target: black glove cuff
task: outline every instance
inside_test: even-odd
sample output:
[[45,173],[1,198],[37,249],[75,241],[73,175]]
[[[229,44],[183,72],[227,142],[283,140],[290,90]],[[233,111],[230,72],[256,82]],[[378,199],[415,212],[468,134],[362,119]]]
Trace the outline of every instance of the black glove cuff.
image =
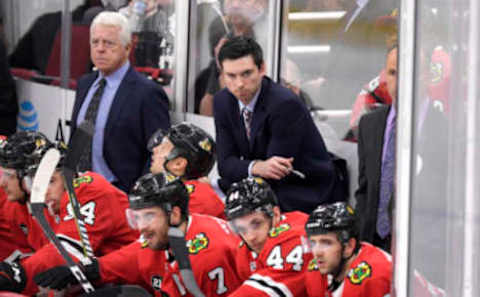
[[95,258],[91,259],[91,261],[92,263],[82,266],[84,267],[84,271],[86,276],[89,281],[95,281],[100,279],[100,270],[98,260]]

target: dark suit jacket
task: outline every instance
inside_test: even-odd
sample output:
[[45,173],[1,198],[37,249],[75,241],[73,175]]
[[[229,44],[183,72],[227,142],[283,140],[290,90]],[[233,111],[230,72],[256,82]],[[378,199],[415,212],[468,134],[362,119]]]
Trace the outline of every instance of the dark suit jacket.
[[294,157],[293,167],[305,174],[307,178],[303,180],[292,174],[279,181],[268,180],[276,193],[282,210],[287,211],[298,210],[310,213],[318,204],[327,202],[333,199],[330,195],[334,182],[334,170],[322,138],[306,108],[293,92],[273,82],[265,77],[262,82],[262,88],[257,101],[253,115],[251,133],[251,141],[248,142],[237,99],[225,88],[214,96],[214,115],[215,119],[219,174],[222,178],[220,186],[227,189],[230,183],[239,181],[248,176],[248,166],[252,160],[265,160],[273,156]]
[[[116,92],[108,117],[105,129],[104,138],[103,154],[107,164],[118,180],[115,185],[126,192],[130,190],[136,180],[144,173],[148,172],[150,154],[147,149],[147,143],[151,135],[159,128],[168,129],[170,125],[168,109],[168,99],[163,90],[130,67]],[[84,76],[79,80],[72,114],[71,129],[72,135],[75,131],[78,114],[90,87],[99,73],[95,72]]]
[[359,126],[358,147],[359,169],[359,175],[358,179],[359,187],[355,193],[357,215],[359,219],[359,234],[361,239],[372,243],[376,230],[377,213],[379,200],[379,194],[383,145],[386,122],[390,106],[385,106],[363,116],[360,121]]

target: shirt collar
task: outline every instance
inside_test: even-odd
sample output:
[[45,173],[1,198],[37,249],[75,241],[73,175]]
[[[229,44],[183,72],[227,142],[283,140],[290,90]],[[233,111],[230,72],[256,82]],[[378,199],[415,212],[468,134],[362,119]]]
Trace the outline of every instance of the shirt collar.
[[130,66],[130,64],[128,60],[125,63],[115,71],[109,75],[108,76],[104,76],[101,72],[99,72],[99,76],[95,82],[97,85],[99,81],[104,78],[107,82],[107,86],[113,87],[117,87],[120,83],[128,70]]
[[253,98],[248,105],[246,105],[242,102],[239,100],[238,100],[240,112],[241,111],[246,107],[250,112],[253,112],[255,107],[258,100],[259,95],[261,91],[262,85],[261,87],[261,83],[260,86],[257,91],[253,97]]

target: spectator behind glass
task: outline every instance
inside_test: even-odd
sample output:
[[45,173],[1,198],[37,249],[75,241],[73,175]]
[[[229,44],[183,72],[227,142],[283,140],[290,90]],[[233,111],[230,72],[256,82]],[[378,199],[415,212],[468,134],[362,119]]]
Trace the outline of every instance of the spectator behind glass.
[[[46,13],[38,17],[34,22],[30,28],[20,40],[16,46],[14,52],[10,55],[9,60],[11,67],[31,69],[37,71],[41,74],[45,74],[53,43],[57,33],[61,26],[62,11]],[[86,23],[85,16],[91,20],[92,17],[90,9],[94,7],[103,7],[101,0],[85,0],[83,4],[76,8],[72,13],[72,23],[77,24]]]
[[7,57],[7,53],[3,29],[3,19],[0,19],[0,90],[0,135],[10,136],[12,134],[16,131],[18,107],[15,83],[10,73]]

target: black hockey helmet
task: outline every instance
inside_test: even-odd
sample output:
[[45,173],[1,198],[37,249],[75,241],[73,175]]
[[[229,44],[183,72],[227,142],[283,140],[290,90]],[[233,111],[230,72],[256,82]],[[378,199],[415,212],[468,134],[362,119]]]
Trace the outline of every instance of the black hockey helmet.
[[61,141],[54,143],[50,143],[46,145],[38,147],[30,154],[26,156],[26,174],[32,176],[36,173],[41,160],[45,154],[50,148],[54,148],[58,150],[60,154],[60,159],[58,163],[56,169],[60,169],[63,167],[67,151],[67,147],[65,143]]
[[166,137],[171,141],[174,146],[174,148],[167,157],[165,163],[176,158],[179,157],[187,158],[188,164],[183,178],[188,179],[196,179],[208,175],[214,164],[216,159],[216,145],[214,139],[204,130],[190,123],[183,122],[179,124],[173,125],[168,131],[159,130],[152,135],[147,146],[150,151],[162,142],[163,138]]
[[53,145],[44,134],[40,132],[26,131],[19,131],[7,138],[7,140],[0,141],[0,167],[15,169],[20,180],[25,176],[28,165],[28,159],[34,152],[45,149],[45,151]]
[[129,195],[130,208],[136,210],[155,206],[159,206],[168,213],[172,210],[174,206],[178,206],[180,208],[183,215],[188,215],[188,207],[189,195],[185,186],[181,180],[177,178],[170,181],[164,173],[154,174],[148,173],[137,180]]
[[329,232],[336,232],[341,242],[346,243],[351,238],[357,238],[357,234],[355,226],[356,218],[353,208],[344,202],[334,202],[336,203],[322,205],[318,206],[310,215],[305,225],[305,229],[308,236],[321,234],[325,234]]
[[273,216],[273,207],[279,205],[275,194],[271,188],[265,180],[259,177],[250,177],[244,179],[239,182],[232,184],[227,193],[225,208],[225,213],[228,220],[232,220],[239,217],[243,216],[258,210],[262,211],[266,214],[271,217]]

